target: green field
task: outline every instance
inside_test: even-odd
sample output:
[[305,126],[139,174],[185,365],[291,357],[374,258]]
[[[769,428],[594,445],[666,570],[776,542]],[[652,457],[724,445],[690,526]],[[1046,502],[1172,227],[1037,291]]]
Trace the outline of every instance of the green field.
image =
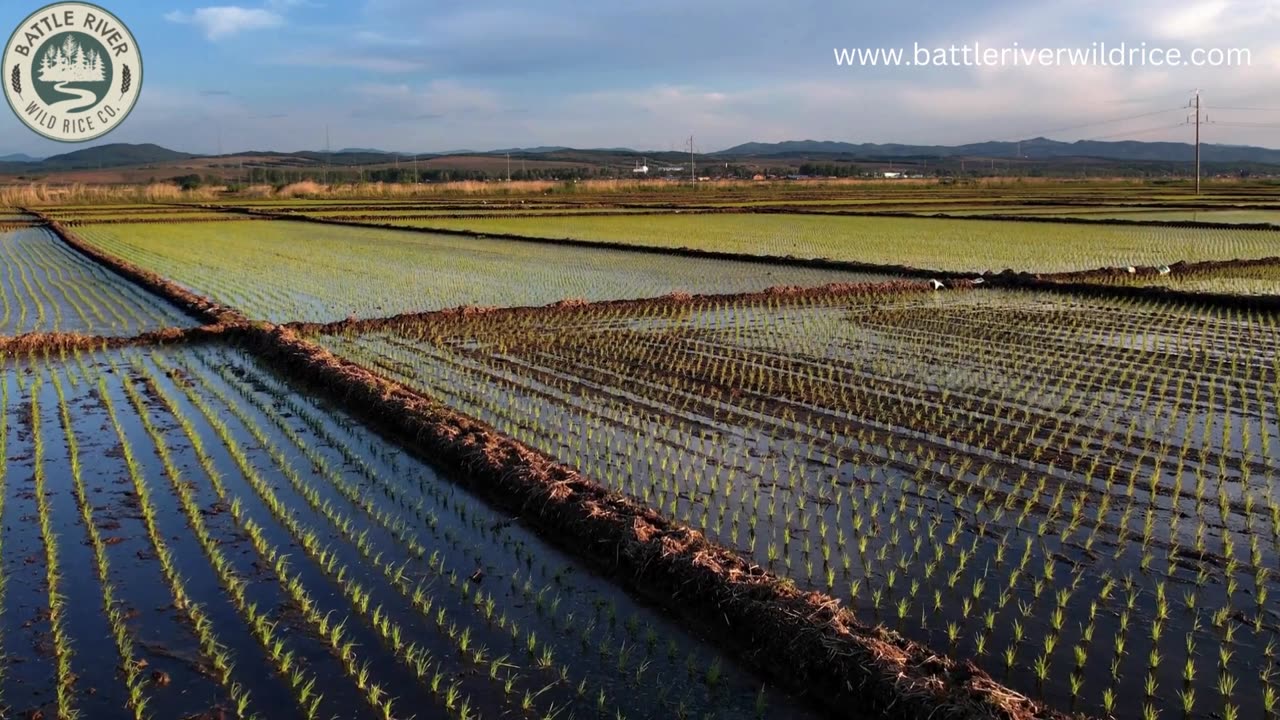
[[404,225],[553,238],[572,238],[664,247],[685,247],[747,254],[825,258],[883,264],[900,264],[940,270],[983,272],[1012,268],[1036,272],[1057,272],[1111,266],[1171,264],[1178,261],[1222,260],[1280,255],[1280,233],[1152,227],[1086,226],[1063,224],[891,217],[728,214],[704,215],[672,215],[645,217],[442,219],[405,221]]
[[672,292],[727,293],[758,291],[773,286],[885,280],[885,276],[584,248],[567,248],[544,244],[279,221],[209,223],[88,225],[78,230],[82,236],[102,249],[168,277],[194,291],[239,308],[252,317],[274,321],[332,321],[350,317],[374,317],[468,305],[522,306],[547,304],[569,298],[594,300],[648,297]]

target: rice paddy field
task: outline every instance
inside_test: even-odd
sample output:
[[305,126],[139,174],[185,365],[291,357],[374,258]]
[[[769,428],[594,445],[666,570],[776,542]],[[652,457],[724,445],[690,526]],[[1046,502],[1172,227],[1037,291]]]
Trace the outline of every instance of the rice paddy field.
[[421,227],[551,238],[570,238],[673,248],[683,247],[748,254],[824,258],[965,272],[1000,271],[1007,268],[1042,273],[1087,270],[1106,266],[1157,265],[1186,261],[1247,259],[1280,255],[1280,233],[1246,230],[1065,224],[923,218],[740,213],[736,214],[663,215],[652,217],[583,217],[464,219],[426,219],[391,223]]
[[1062,706],[1118,717],[1182,713],[1199,718],[1232,706],[1240,717],[1257,716],[1276,690],[1268,679],[1280,622],[1273,596],[1280,537],[1280,498],[1276,492],[1277,335],[1273,317],[1117,302],[1064,300],[1060,295],[983,292],[655,307],[644,312],[566,311],[557,317],[492,315],[320,338],[335,351],[432,395],[703,531],[802,585],[829,593],[896,630],[976,661],[1019,691],[1044,695]]
[[252,318],[281,323],[295,321],[329,322],[349,317],[369,318],[467,305],[494,306],[544,305],[570,298],[601,300],[650,297],[675,292],[728,293],[760,291],[772,286],[878,281],[888,276],[744,262],[731,262],[590,248],[567,248],[541,244],[280,221],[243,223],[139,224],[94,224],[77,230],[87,241],[105,251],[165,276],[197,292],[241,309]]
[[0,232],[0,335],[20,335],[33,332],[72,332],[108,336],[132,335],[149,330],[192,324],[190,319],[106,269],[74,252],[43,227]]
[[[0,256],[0,718],[488,718],[918,718],[1275,720],[1280,717],[1280,575],[1280,332],[1280,263],[1193,264],[1280,256],[1275,230],[984,220],[804,213],[811,206],[1089,213],[1183,213],[1188,199],[1161,187],[1038,187],[1017,190],[943,189],[656,192],[367,200],[230,200],[223,206],[141,204],[0,210]],[[1198,221],[1215,213],[1268,213],[1269,189],[1216,190],[1195,204]],[[1142,272],[1051,273],[1133,265]],[[1041,276],[970,276],[1007,267]]]
[[0,698],[9,710],[41,710],[49,717],[196,717],[220,710],[235,717],[545,717],[578,706],[580,715],[643,716],[811,717],[792,700],[769,691],[727,658],[632,599],[328,406],[313,402],[242,354],[219,346],[89,353],[8,363],[0,390],[0,477],[5,487],[3,546],[4,608],[0,642],[10,662],[0,680]]

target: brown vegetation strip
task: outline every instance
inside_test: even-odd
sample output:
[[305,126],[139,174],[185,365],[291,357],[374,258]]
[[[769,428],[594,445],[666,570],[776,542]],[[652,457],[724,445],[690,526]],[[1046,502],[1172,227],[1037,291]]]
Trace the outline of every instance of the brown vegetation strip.
[[247,318],[238,311],[211,301],[188,290],[156,273],[142,268],[104,252],[84,241],[62,224],[37,211],[28,210],[45,221],[50,229],[69,246],[86,257],[105,266],[148,291],[174,304],[187,313],[206,324],[234,324],[247,322]]
[[36,332],[10,337],[0,336],[0,358],[15,355],[47,354],[69,352],[94,351],[136,346],[150,346],[181,343],[212,339],[224,336],[231,326],[223,325],[207,325],[193,328],[165,328],[132,336],[116,337],[60,332],[46,333]]
[[888,630],[863,625],[834,598],[817,592],[803,593],[791,583],[745,561],[740,555],[708,541],[697,531],[667,520],[654,510],[603,487],[566,466],[482,424],[324,350],[284,327],[243,326],[241,342],[257,355],[314,390],[339,401],[356,416],[407,445],[494,504],[518,514],[547,538],[607,569],[629,587],[652,598],[792,690],[803,693],[838,717],[1047,719],[1067,717],[1002,686],[973,664],[939,655]]

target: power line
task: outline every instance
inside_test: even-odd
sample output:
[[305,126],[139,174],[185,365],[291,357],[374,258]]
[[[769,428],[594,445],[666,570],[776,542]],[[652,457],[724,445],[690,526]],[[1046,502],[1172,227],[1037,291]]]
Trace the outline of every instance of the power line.
[[1280,128],[1280,123],[1260,123],[1236,121],[1212,121],[1212,124],[1234,127],[1272,128]]
[[1044,136],[1049,134],[1090,127],[1109,124],[1159,115],[1171,112],[1184,110],[1185,106],[1169,108],[1109,119],[1056,128],[1033,133],[1023,133],[1027,135]]
[[1132,135],[1137,135],[1183,127],[1185,127],[1188,123],[1184,121],[1172,125],[1153,127],[1137,130],[1132,130],[1106,135],[1091,137],[1086,140],[1101,140]]
[[1220,110],[1251,111],[1266,112],[1280,112],[1280,108],[1245,107],[1231,106],[1205,106],[1207,109]]
[[1195,124],[1195,189],[1197,197],[1200,193],[1201,187],[1201,149],[1200,145],[1201,103],[1200,92],[1198,88],[1194,94]]

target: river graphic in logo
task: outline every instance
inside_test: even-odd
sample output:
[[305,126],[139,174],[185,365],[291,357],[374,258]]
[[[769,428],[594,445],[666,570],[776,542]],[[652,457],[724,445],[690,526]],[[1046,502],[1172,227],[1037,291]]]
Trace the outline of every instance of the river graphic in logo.
[[88,3],[60,2],[45,7],[30,15],[14,32],[4,50],[5,96],[16,115],[31,129],[47,138],[65,142],[83,142],[103,136],[119,125],[132,109],[138,98],[142,80],[142,63],[135,39],[122,22],[108,11]]

